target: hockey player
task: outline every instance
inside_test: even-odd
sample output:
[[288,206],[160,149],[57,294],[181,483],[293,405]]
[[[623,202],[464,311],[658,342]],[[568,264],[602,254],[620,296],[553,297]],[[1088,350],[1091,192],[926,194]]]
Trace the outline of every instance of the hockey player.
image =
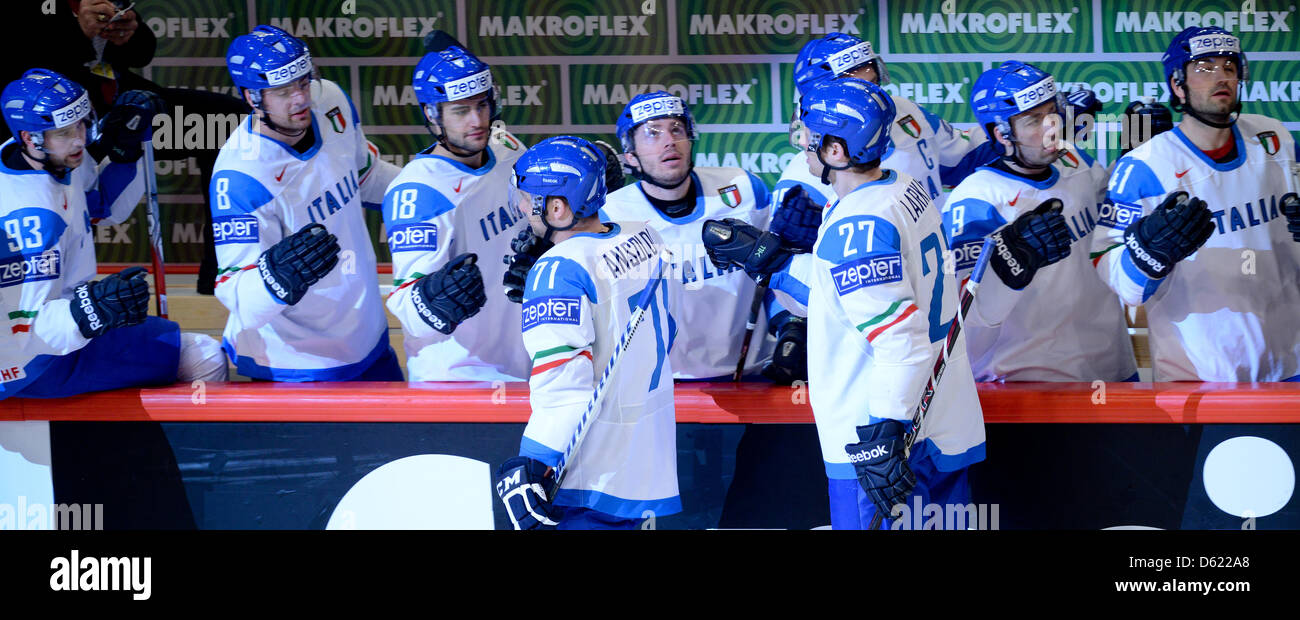
[[1176,35],[1162,58],[1173,110],[1184,114],[1176,129],[1157,135],[1121,158],[1111,176],[1092,250],[1100,255],[1097,272],[1128,305],[1146,305],[1154,375],[1156,381],[1278,381],[1300,379],[1300,324],[1294,308],[1300,307],[1300,246],[1293,241],[1282,213],[1298,188],[1292,169],[1298,155],[1290,133],[1277,120],[1241,113],[1240,95],[1250,72],[1239,38],[1218,27],[1191,27]]
[[[664,272],[663,241],[652,226],[639,222],[603,222],[597,215],[605,199],[604,160],[595,146],[582,139],[562,136],[540,142],[514,163],[515,183],[534,232],[556,242],[531,269],[523,303],[523,340],[532,358],[530,401],[533,411],[521,441],[520,455],[505,462],[497,472],[497,490],[516,529],[631,529],[648,514],[662,516],[679,512],[671,350],[678,316],[670,311],[682,290],[677,279]],[[565,465],[566,476],[555,493],[554,470],[598,388],[605,394],[580,448]],[[643,299],[649,299],[638,328],[620,354],[614,371],[602,385],[602,376],[634,312]]]
[[[682,343],[674,352],[673,366],[677,379],[729,379],[735,370],[756,288],[752,281],[733,267],[719,269],[710,262],[700,242],[704,220],[731,217],[765,229],[770,215],[768,187],[754,175],[737,168],[696,168],[693,164],[693,143],[698,137],[695,122],[683,100],[662,90],[638,95],[627,104],[617,120],[617,131],[626,162],[640,181],[610,194],[601,214],[605,221],[648,222],[672,248],[675,263],[669,273],[683,282],[686,288],[680,320]],[[757,372],[772,355],[772,340],[752,345],[744,365],[745,373]],[[769,316],[760,312],[755,334],[765,334]]]
[[232,41],[226,60],[232,79],[254,112],[229,138],[218,156],[210,188],[215,242],[221,267],[215,294],[230,312],[222,343],[240,373],[259,380],[298,381],[402,380],[400,365],[388,342],[387,325],[379,293],[374,254],[363,216],[363,202],[376,208],[398,167],[379,159],[377,149],[366,141],[355,106],[335,82],[314,79],[310,54],[302,42],[274,26],[260,26]]
[[[957,130],[945,121],[917,104],[901,96],[891,96],[899,117],[889,129],[891,143],[882,160],[883,167],[904,172],[921,182],[937,205],[942,206],[944,196],[940,190],[957,184],[976,167],[997,158],[983,133]],[[796,110],[791,126],[791,143],[803,150],[800,122],[799,98],[813,86],[827,80],[851,76],[881,85],[889,82],[885,63],[868,42],[848,34],[832,33],[804,45],[796,57],[794,73]],[[801,187],[813,204],[823,206],[833,199],[833,193],[826,180],[812,176],[802,160],[794,160],[783,172],[774,189],[774,204],[785,205],[792,188]]]
[[[507,200],[511,165],[524,151],[523,144],[503,128],[491,126],[498,110],[489,67],[464,49],[456,45],[424,56],[414,70],[413,87],[435,144],[416,156],[389,185],[384,199],[383,214],[394,265],[395,290],[388,296],[387,307],[403,324],[408,372],[411,381],[482,380],[520,381],[528,377],[529,360],[515,327],[520,321],[520,306],[498,295],[485,296],[483,282],[501,282],[507,270],[500,257],[510,253],[511,239],[528,225],[524,213]],[[465,259],[470,252],[485,259],[481,266]]]
[[[210,337],[180,332],[176,323],[147,315],[149,292],[144,270],[135,266],[97,281],[91,220],[117,224],[130,217],[144,190],[141,144],[155,111],[148,97],[134,91],[124,93],[109,114],[135,121],[105,124],[106,134],[91,148],[95,133],[94,114],[85,89],[61,75],[45,69],[32,69],[4,89],[0,102],[6,123],[15,136],[0,146],[0,266],[0,315],[7,323],[0,332],[0,400],[13,396],[51,398],[139,385],[171,384],[177,380],[226,380],[226,363],[218,343]],[[88,154],[100,149],[113,153],[98,164]]]
[[[1051,75],[1023,62],[1009,61],[983,73],[974,83],[971,107],[991,142],[1001,147],[1001,159],[973,172],[955,188],[943,208],[944,231],[953,253],[958,282],[965,280],[978,260],[986,238],[994,237],[996,249],[1016,255],[1018,269],[1005,269],[1003,261],[992,261],[996,278],[986,277],[967,319],[967,344],[976,381],[1137,381],[1137,369],[1121,303],[1095,276],[1089,253],[1105,185],[1105,168],[1062,137],[1064,102]],[[1004,225],[1039,209],[1049,225],[1045,228]]]
[[743,265],[752,274],[784,269],[797,274],[807,287],[809,388],[829,484],[832,526],[836,529],[863,529],[879,510],[886,514],[914,494],[926,506],[970,503],[967,467],[985,458],[982,415],[966,353],[965,334],[960,334],[909,458],[903,455],[904,434],[957,311],[957,281],[944,263],[946,247],[939,215],[924,184],[902,172],[880,167],[889,145],[887,129],[896,120],[892,100],[874,83],[852,78],[821,83],[805,95],[801,113],[808,146],[807,161],[813,176],[829,179],[839,199],[828,207],[812,254],[790,255],[772,233],[728,224],[729,233],[706,241],[711,252],[721,260]]

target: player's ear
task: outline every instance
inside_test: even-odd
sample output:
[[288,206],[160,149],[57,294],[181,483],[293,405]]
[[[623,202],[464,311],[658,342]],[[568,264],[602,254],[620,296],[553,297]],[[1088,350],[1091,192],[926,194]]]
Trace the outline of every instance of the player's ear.
[[635,168],[639,166],[639,160],[634,152],[629,151],[622,154],[621,155],[623,161],[627,166]]
[[1172,75],[1168,80],[1168,85],[1170,89],[1170,93],[1175,97],[1185,102],[1186,102],[1186,94],[1184,90],[1177,82],[1175,78]]
[[552,196],[547,201],[547,211],[550,215],[550,219],[554,222],[564,222],[569,220],[572,215],[566,199],[558,196]]
[[1005,146],[1009,147],[1012,145],[1008,137],[1002,131],[998,126],[994,126],[992,130],[995,141]]

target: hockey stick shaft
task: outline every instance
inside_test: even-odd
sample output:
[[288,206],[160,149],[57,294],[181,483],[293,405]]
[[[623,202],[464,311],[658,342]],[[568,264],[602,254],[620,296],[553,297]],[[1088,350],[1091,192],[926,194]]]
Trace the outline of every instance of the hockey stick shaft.
[[592,424],[598,415],[613,376],[649,306],[653,302],[655,289],[662,279],[664,260],[660,257],[656,257],[656,263],[646,286],[641,293],[627,325],[620,336],[611,355],[600,377],[590,400],[580,419],[575,430],[553,470],[555,482],[552,497],[547,498],[552,501],[559,492],[570,463],[583,441]]
[[[930,374],[918,404],[913,410],[911,430],[904,436],[904,459],[909,458],[912,448],[932,402],[938,384],[945,370],[949,359],[954,349],[986,268],[988,257],[993,251],[991,241],[986,241],[980,259],[975,266],[960,295],[956,315],[951,323],[943,346]],[[868,528],[873,531],[879,528],[883,520],[883,515],[877,509]]]
[[736,368],[733,375],[733,382],[740,382],[743,374],[751,343],[757,323],[763,300],[767,292],[766,280],[760,280],[754,294],[746,324],[746,328]]
[[161,220],[158,202],[157,184],[152,143],[151,138],[144,141],[145,170],[144,175],[147,188],[147,224],[151,245],[151,256],[154,278],[156,302],[158,316],[164,319],[168,318],[168,312],[161,227]]

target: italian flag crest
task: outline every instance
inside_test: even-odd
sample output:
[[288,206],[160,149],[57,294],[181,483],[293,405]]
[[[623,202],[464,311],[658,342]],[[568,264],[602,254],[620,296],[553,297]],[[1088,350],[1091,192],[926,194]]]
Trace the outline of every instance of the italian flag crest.
[[519,150],[520,144],[513,136],[506,132],[502,131],[497,133],[496,136],[499,143],[505,147],[513,151]]
[[731,208],[735,208],[740,204],[741,196],[737,185],[733,184],[719,189],[719,194],[724,204]]
[[339,107],[333,107],[326,115],[330,121],[333,128],[336,133],[343,133],[346,128],[346,121],[341,112]]
[[908,115],[896,122],[906,134],[913,138],[920,138],[921,128],[918,122],[914,119],[912,115]]
[[1278,153],[1280,149],[1280,140],[1276,133],[1272,131],[1257,133],[1257,137],[1260,141],[1264,149],[1270,157]]
[[1060,160],[1063,165],[1069,168],[1077,168],[1079,165],[1079,159],[1073,152],[1066,150]]

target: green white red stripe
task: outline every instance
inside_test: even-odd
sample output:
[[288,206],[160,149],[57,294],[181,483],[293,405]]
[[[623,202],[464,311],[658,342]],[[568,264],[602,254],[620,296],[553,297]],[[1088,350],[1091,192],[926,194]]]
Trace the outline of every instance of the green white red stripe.
[[563,345],[538,352],[533,358],[533,369],[530,376],[535,376],[574,360],[581,356],[594,361],[589,350],[585,349],[580,350],[576,347]]
[[38,316],[39,311],[23,311],[13,311],[8,313],[8,319],[12,321],[21,321],[21,322],[11,326],[11,333],[21,333],[30,332],[31,326],[31,321]]
[[219,285],[225,282],[231,278],[237,273],[243,271],[255,268],[256,264],[252,264],[242,267],[232,267],[223,269],[218,275],[220,276],[214,285]]
[[917,306],[909,298],[894,302],[883,312],[863,323],[858,325],[857,329],[861,332],[867,332],[867,341],[872,342],[888,329],[901,322],[917,310]]

